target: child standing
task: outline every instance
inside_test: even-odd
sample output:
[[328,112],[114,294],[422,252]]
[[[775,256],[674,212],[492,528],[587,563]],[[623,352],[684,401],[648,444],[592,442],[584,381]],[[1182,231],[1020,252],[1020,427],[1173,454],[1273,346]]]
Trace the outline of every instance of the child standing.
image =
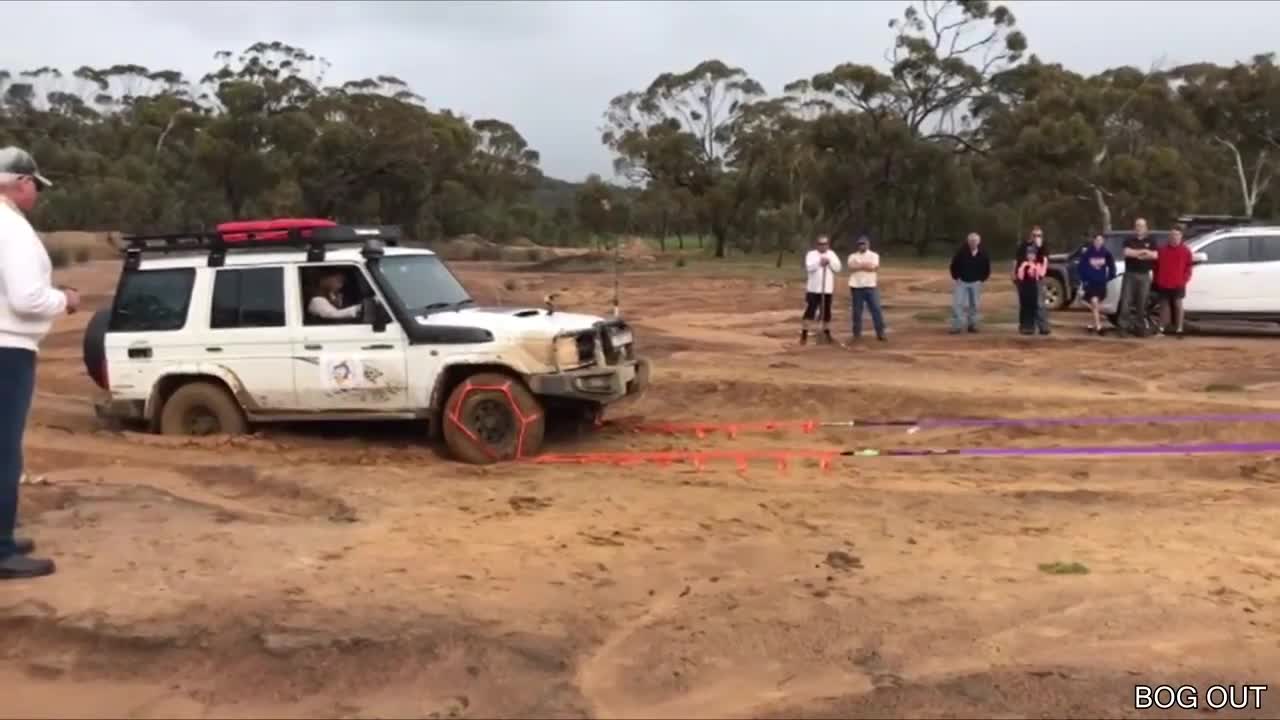
[[1033,246],[1024,248],[1023,256],[1019,260],[1014,276],[1019,304],[1019,332],[1024,335],[1035,335],[1038,317],[1040,270],[1038,249]]
[[1078,265],[1078,273],[1081,283],[1083,297],[1091,309],[1093,316],[1093,325],[1089,327],[1090,332],[1101,334],[1103,330],[1101,319],[1100,303],[1106,299],[1108,283],[1117,276],[1114,256],[1105,246],[1104,234],[1099,233],[1094,235],[1091,243],[1081,254]]

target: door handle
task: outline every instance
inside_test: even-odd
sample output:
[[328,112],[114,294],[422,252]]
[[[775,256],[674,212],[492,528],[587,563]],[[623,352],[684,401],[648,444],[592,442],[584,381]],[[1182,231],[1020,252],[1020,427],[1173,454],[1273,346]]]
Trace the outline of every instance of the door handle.
[[310,350],[320,350],[323,346],[319,344],[306,344],[303,349]]
[[152,350],[148,347],[144,347],[142,348],[129,348],[127,354],[129,358],[152,358]]
[[222,352],[222,347],[212,346],[210,347],[206,347],[206,351],[212,353],[217,353]]
[[362,350],[390,350],[394,348],[394,346],[390,344],[373,344],[371,345],[362,346]]

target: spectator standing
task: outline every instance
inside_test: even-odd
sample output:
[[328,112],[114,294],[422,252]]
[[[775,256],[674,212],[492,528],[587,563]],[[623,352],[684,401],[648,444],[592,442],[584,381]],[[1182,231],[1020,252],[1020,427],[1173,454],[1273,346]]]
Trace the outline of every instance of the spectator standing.
[[15,147],[0,148],[0,579],[28,578],[52,574],[56,568],[51,560],[33,557],[34,542],[15,536],[20,480],[23,473],[23,438],[34,391],[38,347],[57,316],[77,310],[80,300],[77,291],[51,286],[51,263],[47,250],[25,216],[36,206],[39,193],[52,185],[41,173],[30,153]]
[[990,260],[985,250],[981,246],[981,239],[978,233],[972,232],[967,235],[965,244],[959,248],[950,263],[950,274],[953,281],[951,334],[957,334],[965,330],[971,333],[977,333],[980,321],[980,307],[983,284],[990,278]]
[[[1044,244],[1044,235],[1041,227],[1037,225],[1031,229],[1028,239],[1019,245],[1015,255],[1015,276],[1019,267],[1024,260],[1029,248],[1034,249],[1036,258],[1037,288],[1039,306],[1036,312],[1034,325],[1041,335],[1046,335],[1050,334],[1047,309],[1044,294],[1044,279],[1048,273],[1048,254]],[[1018,282],[1015,277],[1015,284]]]
[[878,270],[881,262],[878,253],[871,250],[869,238],[864,235],[857,239],[854,252],[847,258],[847,265],[851,273],[848,283],[851,290],[852,320],[852,335],[854,340],[860,339],[862,327],[862,315],[864,306],[869,310],[877,339],[884,342],[887,338],[878,289]]
[[806,301],[800,341],[802,345],[807,343],[811,321],[819,320],[821,329],[820,342],[832,343],[829,325],[831,320],[832,302],[836,275],[842,268],[838,257],[830,247],[830,239],[826,236],[819,236],[814,247],[805,256],[805,268],[807,273],[806,294]]
[[1031,335],[1036,332],[1037,314],[1037,306],[1039,302],[1038,285],[1040,280],[1038,255],[1036,247],[1029,242],[1021,245],[1023,254],[1018,260],[1013,274],[1019,305],[1019,332],[1024,335]]
[[1183,302],[1188,284],[1192,276],[1193,260],[1192,253],[1184,241],[1182,225],[1177,225],[1170,231],[1168,244],[1157,250],[1152,283],[1152,292],[1160,302],[1162,326],[1164,334],[1183,338]]
[[1082,297],[1092,310],[1093,324],[1088,328],[1092,332],[1099,334],[1103,332],[1100,305],[1106,299],[1108,283],[1116,276],[1115,258],[1105,246],[1105,236],[1101,233],[1097,233],[1090,244],[1082,252],[1079,259],[1077,273],[1081,283]]
[[1121,294],[1118,311],[1121,329],[1137,337],[1147,336],[1146,317],[1151,287],[1151,272],[1158,255],[1153,240],[1148,234],[1147,221],[1143,218],[1137,218],[1134,223],[1135,235],[1125,240],[1123,247],[1123,256],[1125,263],[1125,270],[1122,279]]

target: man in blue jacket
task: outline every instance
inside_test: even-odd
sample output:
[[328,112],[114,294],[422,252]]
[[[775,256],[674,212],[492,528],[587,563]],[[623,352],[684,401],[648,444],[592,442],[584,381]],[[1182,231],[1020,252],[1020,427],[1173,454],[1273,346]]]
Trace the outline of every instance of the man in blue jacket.
[[1106,298],[1108,284],[1117,274],[1114,255],[1104,246],[1105,238],[1100,232],[1093,236],[1091,244],[1082,252],[1078,262],[1078,274],[1081,284],[1083,297],[1093,312],[1093,324],[1089,329],[1091,333],[1102,334],[1103,330],[1100,313],[1100,305]]

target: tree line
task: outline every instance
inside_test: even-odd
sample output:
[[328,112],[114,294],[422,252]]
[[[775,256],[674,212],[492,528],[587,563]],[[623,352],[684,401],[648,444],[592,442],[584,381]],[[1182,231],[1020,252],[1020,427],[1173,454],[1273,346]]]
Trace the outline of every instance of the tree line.
[[239,54],[219,53],[217,69],[197,81],[136,66],[0,72],[0,144],[15,142],[33,150],[49,175],[68,179],[52,191],[39,220],[49,228],[158,230],[204,226],[228,218],[303,214],[402,225],[423,241],[473,232],[503,242],[519,236],[557,245],[627,233],[680,243],[688,236],[710,237],[716,256],[739,252],[787,254],[824,232],[842,243],[855,233],[870,233],[880,246],[900,246],[925,254],[975,229],[1001,249],[1038,223],[1058,248],[1089,232],[1128,224],[1141,215],[1160,228],[1184,212],[1275,217],[1279,200],[1273,181],[1280,156],[1280,71],[1270,53],[1225,66],[1204,63],[1170,65],[1156,56],[1148,68],[1122,67],[1087,76],[1037,58],[1008,8],[979,0],[917,0],[889,24],[885,70],[849,62],[792,82],[771,96],[746,70],[713,58],[613,98],[605,110],[600,141],[613,152],[616,179],[568,183],[542,175],[538,154],[510,123],[431,108],[398,78],[386,76],[326,86],[326,61],[282,43],[258,43]]

